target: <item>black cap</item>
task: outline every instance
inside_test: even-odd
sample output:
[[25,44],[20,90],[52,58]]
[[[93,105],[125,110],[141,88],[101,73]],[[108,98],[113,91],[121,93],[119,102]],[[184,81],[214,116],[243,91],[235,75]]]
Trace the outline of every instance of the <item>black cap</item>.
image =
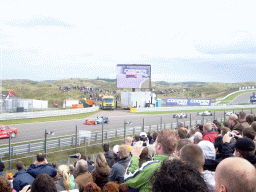
[[249,138],[243,137],[245,138],[239,138],[236,142],[234,146],[234,148],[235,148],[241,151],[251,151],[255,150],[255,145],[253,141],[254,140],[252,140]]

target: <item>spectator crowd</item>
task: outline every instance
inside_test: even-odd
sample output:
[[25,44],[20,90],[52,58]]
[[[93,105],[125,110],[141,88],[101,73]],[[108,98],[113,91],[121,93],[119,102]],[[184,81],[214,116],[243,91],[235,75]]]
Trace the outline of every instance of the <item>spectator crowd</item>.
[[163,129],[158,132],[150,133],[141,132],[133,137],[126,137],[124,145],[115,145],[111,150],[108,144],[103,145],[103,153],[98,153],[95,162],[91,160],[90,156],[86,156],[82,154],[73,155],[76,159],[75,165],[61,165],[59,166],[54,163],[50,164],[43,154],[39,153],[36,158],[35,162],[26,170],[23,162],[19,161],[16,164],[17,173],[13,176],[9,173],[6,178],[3,176],[4,164],[0,162],[0,192],[26,192],[55,192],[64,191],[95,192],[99,191],[108,192],[123,191],[134,192],[138,191],[147,192],[173,191],[178,192],[182,191],[205,192],[209,191],[256,192],[256,156],[255,145],[256,119],[253,114],[246,116],[245,112],[240,112],[239,115],[234,114],[230,115],[228,121],[222,123],[215,120],[202,125],[199,124],[194,127],[185,127],[181,125],[179,128],[172,130]]

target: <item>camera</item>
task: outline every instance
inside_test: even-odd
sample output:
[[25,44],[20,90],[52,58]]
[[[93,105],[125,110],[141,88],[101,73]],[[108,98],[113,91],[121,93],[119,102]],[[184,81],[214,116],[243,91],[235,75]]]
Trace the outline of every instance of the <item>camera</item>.
[[144,141],[142,146],[144,147],[147,147],[147,143],[145,142]]
[[229,137],[233,137],[231,138],[235,137],[235,133],[231,132],[230,134],[229,132]]
[[79,156],[80,155],[74,154],[76,155],[70,155],[70,158],[77,158],[78,160]]

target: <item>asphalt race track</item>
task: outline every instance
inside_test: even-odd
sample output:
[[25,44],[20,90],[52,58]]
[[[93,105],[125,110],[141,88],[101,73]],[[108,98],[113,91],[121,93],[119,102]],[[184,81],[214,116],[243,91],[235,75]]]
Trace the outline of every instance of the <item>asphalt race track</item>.
[[[9,125],[18,128],[18,134],[16,138],[12,138],[12,143],[22,142],[27,141],[40,139],[44,139],[45,128],[48,132],[52,131],[56,132],[54,136],[48,136],[48,138],[75,134],[75,128],[77,124],[78,130],[86,130],[94,132],[97,131],[101,131],[102,126],[101,124],[95,125],[83,125],[85,119],[92,119],[98,116],[105,116],[109,118],[109,124],[104,124],[104,130],[111,130],[120,129],[124,127],[124,121],[132,122],[132,125],[128,124],[126,128],[135,127],[141,127],[143,124],[143,117],[145,120],[145,125],[153,125],[160,124],[161,118],[162,116],[162,123],[164,124],[173,123],[177,122],[177,119],[173,118],[173,114],[150,115],[148,114],[135,114],[120,110],[116,110],[112,111],[102,111],[87,118],[76,120],[70,120],[50,122],[34,123],[29,124]],[[196,113],[191,113],[192,120],[202,120],[202,116],[196,116]],[[216,112],[215,114],[216,118],[224,118],[224,112]],[[0,139],[0,144],[8,144],[9,141],[7,137],[6,139]],[[188,118],[178,119],[179,122],[189,121],[189,113]],[[213,120],[214,116],[205,116],[204,118],[208,120]],[[251,113],[249,109],[248,111],[244,111],[247,115]],[[237,113],[240,111],[236,111]],[[252,112],[255,113],[255,111]],[[228,117],[225,118],[228,119]]]
[[250,102],[250,98],[253,94],[253,92],[247,92],[249,93],[245,93],[238,96],[232,101],[229,103],[232,104],[246,103]]

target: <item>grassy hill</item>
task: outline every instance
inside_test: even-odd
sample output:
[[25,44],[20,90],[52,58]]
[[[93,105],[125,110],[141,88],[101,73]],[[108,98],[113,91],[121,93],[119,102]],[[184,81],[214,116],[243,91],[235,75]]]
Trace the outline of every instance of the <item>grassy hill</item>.
[[[60,107],[64,99],[81,99],[85,98],[89,99],[89,95],[85,95],[84,92],[74,89],[67,92],[63,92],[59,90],[60,85],[62,87],[66,86],[69,87],[82,86],[96,88],[113,91],[117,91],[116,95],[120,97],[120,93],[124,91],[131,91],[131,89],[116,89],[116,79],[90,79],[70,78],[70,79],[42,81],[38,81],[26,80],[22,79],[4,80],[2,82],[3,87],[3,91],[15,91],[21,98],[30,99],[49,100],[49,107],[51,107],[53,101],[57,101]],[[190,82],[171,83],[162,81],[156,82],[151,82],[151,87],[154,88],[158,98],[162,99],[164,102],[166,98],[174,97],[177,98],[207,98],[214,99],[222,97],[234,91],[238,90],[239,87],[248,86],[256,86],[256,82],[249,82],[232,84],[218,83]],[[149,89],[145,89],[145,91],[150,91]],[[140,91],[138,88],[136,91]],[[175,89],[175,92],[171,91]],[[96,94],[100,94],[97,91]]]

